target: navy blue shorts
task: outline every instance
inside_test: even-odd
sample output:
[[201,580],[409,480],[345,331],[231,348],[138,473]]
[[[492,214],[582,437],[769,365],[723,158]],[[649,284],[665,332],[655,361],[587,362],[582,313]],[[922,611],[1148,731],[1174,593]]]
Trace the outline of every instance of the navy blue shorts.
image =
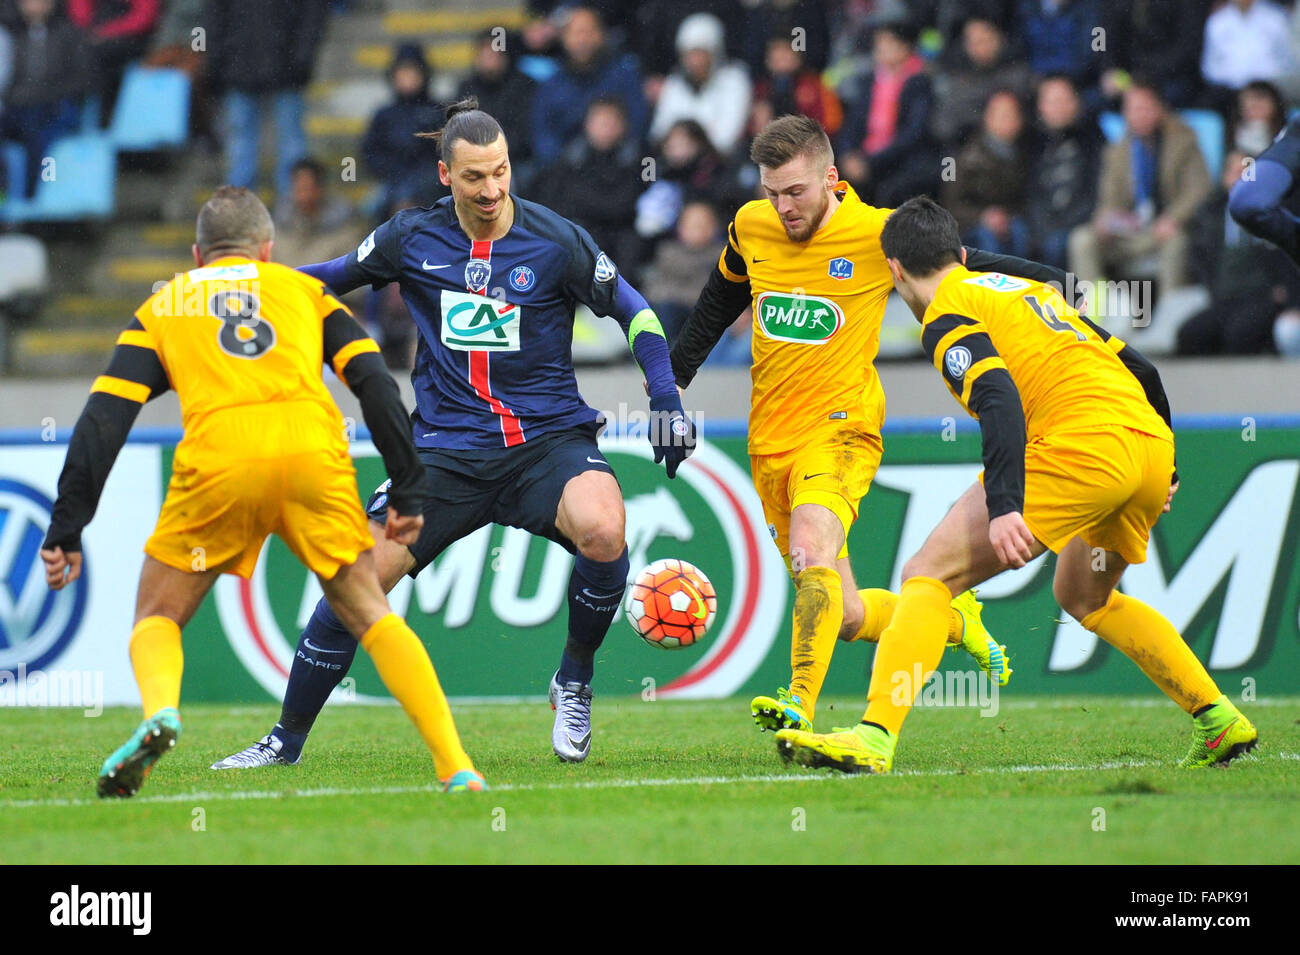
[[[415,576],[451,544],[489,523],[516,527],[558,543],[572,554],[577,548],[555,525],[558,507],[566,482],[583,472],[595,470],[615,473],[596,444],[596,425],[589,428],[569,429],[542,435],[513,448],[478,450],[417,449],[434,489],[424,511],[424,524],[418,541],[409,548],[416,562],[409,575]],[[367,517],[382,524],[387,520],[387,481],[372,494],[366,505]]]

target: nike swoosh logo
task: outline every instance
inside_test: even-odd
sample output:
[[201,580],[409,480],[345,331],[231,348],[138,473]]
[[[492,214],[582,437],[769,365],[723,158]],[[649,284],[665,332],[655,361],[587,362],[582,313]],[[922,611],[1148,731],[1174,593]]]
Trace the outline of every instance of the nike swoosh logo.
[[427,438],[431,437],[436,436],[437,432],[432,432],[424,433],[422,437]]
[[830,474],[830,472],[818,472],[814,474],[809,474],[805,473],[804,480],[809,480],[816,477],[820,476],[824,476]]
[[1212,740],[1207,740],[1206,743],[1207,748],[1212,750],[1217,748],[1222,742],[1230,728],[1237,721],[1234,719],[1217,737]]
[[588,589],[584,587],[582,591],[588,598],[595,600],[604,600],[622,596],[623,592],[622,590],[610,594],[600,595],[594,594]]
[[588,463],[607,465],[608,462],[601,459],[596,459],[589,456],[586,459]]
[[437,270],[451,267],[451,264],[434,265],[430,265],[426,258],[422,263],[422,268],[425,270]]
[[342,653],[347,652],[344,650],[332,650],[315,646],[309,639],[304,638],[304,645],[310,650],[321,653]]
[[579,740],[575,740],[566,734],[566,737],[571,745],[580,750],[585,749],[588,745],[592,735],[589,733]]
[[701,594],[693,587],[684,581],[682,583],[682,590],[688,594],[695,602],[696,606],[692,616],[697,620],[704,620],[707,614],[705,603]]
[[751,261],[755,264],[768,261],[768,258],[755,258]]

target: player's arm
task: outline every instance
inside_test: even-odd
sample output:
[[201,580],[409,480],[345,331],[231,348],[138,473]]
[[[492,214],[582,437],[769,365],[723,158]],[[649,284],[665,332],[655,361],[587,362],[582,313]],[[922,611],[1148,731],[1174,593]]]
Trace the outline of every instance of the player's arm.
[[150,336],[137,317],[119,337],[106,371],[92,383],[91,393],[74,428],[59,481],[57,497],[41,553],[46,565],[48,582],[56,590],[80,576],[81,532],[94,516],[108,475],[140,410],[145,403],[171,387]]
[[376,290],[400,277],[400,226],[396,216],[372,231],[356,249],[329,261],[299,266],[298,270],[319,280],[340,296],[369,283]]
[[694,423],[686,416],[674,376],[664,333],[659,320],[642,295],[620,275],[617,280],[618,285],[614,315],[627,336],[632,353],[645,378],[651,414],[650,439],[653,446],[655,463],[666,461],[666,474],[673,479],[679,466],[695,448]]
[[670,353],[673,374],[677,385],[683,388],[689,386],[699,368],[726,331],[751,302],[751,288],[744,259],[740,252],[734,220],[728,227],[728,241],[697,300],[676,338]]
[[1026,434],[1023,406],[1017,387],[983,326],[971,317],[946,313],[927,323],[921,336],[924,350],[960,403],[980,422],[985,491],[990,524],[990,535],[999,558],[1011,566],[1022,566],[1031,556],[1032,535],[1023,524]]
[[627,334],[630,348],[645,376],[650,399],[651,418],[648,436],[654,449],[654,462],[665,461],[667,477],[674,477],[679,466],[695,448],[694,425],[685,414],[677,387],[673,380],[664,333],[657,317],[641,295],[619,274],[616,265],[598,248],[587,231],[575,225],[570,236],[571,258],[564,282],[566,294],[589,307],[595,314],[613,316]]
[[382,360],[378,345],[340,304],[323,319],[324,358],[360,401],[363,417],[391,482],[388,499],[390,508],[401,518],[422,518],[412,524],[394,523],[388,534],[402,543],[413,543],[403,538],[412,528],[417,532],[422,521],[423,507],[429,492],[427,475],[414,446],[410,422],[398,388]]

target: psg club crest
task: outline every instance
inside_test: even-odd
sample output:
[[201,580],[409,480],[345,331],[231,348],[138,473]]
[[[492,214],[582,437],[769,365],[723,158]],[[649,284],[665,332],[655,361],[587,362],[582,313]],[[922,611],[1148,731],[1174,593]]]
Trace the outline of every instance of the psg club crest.
[[491,266],[490,262],[478,259],[471,259],[466,266],[464,275],[467,287],[472,291],[483,293],[491,276]]
[[854,263],[850,260],[841,257],[837,257],[829,261],[828,272],[829,276],[836,279],[848,279],[852,277],[854,269]]
[[535,274],[528,266],[518,266],[511,271],[509,278],[510,285],[513,290],[520,292],[525,292],[532,288],[535,283]]

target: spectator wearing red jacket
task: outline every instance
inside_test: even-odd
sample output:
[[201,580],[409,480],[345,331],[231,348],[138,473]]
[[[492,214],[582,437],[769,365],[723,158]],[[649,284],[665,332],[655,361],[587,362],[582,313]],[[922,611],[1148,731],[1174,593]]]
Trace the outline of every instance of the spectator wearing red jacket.
[[162,0],[68,0],[67,10],[70,20],[84,32],[92,52],[96,77],[95,85],[102,98],[101,119],[106,126],[112,113],[123,73],[128,64],[142,57],[148,48],[151,37],[160,20]]

